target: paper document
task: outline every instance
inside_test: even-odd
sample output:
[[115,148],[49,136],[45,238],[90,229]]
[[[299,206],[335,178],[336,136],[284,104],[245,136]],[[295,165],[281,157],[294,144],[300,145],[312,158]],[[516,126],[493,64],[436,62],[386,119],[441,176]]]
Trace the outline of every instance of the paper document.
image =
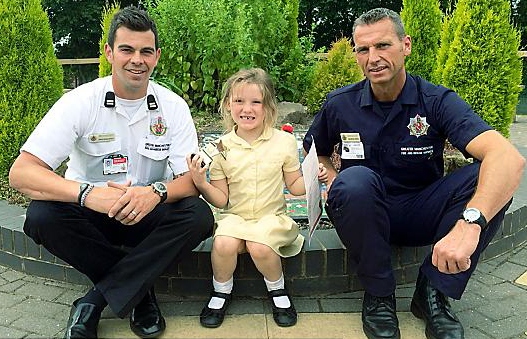
[[306,193],[307,209],[309,230],[308,239],[308,244],[309,246],[313,234],[320,220],[322,213],[322,201],[320,185],[318,179],[319,167],[319,163],[314,138],[311,147],[302,164],[302,169],[305,185]]

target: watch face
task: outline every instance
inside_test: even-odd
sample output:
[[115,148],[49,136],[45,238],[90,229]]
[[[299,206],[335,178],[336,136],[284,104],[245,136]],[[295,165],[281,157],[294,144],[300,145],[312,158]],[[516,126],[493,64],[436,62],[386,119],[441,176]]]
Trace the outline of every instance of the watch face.
[[480,215],[481,215],[480,211],[474,208],[469,208],[464,211],[463,215],[466,221],[473,222],[479,219]]
[[163,193],[164,193],[168,190],[167,189],[165,184],[161,182],[155,182],[154,185],[155,189],[160,192]]

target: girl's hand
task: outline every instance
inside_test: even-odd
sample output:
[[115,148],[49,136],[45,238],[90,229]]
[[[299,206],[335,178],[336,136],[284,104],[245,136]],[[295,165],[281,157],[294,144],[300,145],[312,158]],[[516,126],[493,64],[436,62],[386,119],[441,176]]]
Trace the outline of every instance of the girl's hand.
[[326,183],[327,185],[328,177],[328,172],[325,166],[321,163],[319,163],[319,167],[318,180],[323,183]]
[[206,176],[207,167],[202,167],[203,158],[198,154],[189,154],[186,158],[187,163],[192,179],[194,183],[198,189],[207,183]]

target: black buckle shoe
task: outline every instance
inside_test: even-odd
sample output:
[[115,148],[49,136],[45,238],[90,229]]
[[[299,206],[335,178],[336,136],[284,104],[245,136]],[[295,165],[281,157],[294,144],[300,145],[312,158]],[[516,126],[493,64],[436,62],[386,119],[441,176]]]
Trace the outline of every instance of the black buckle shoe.
[[78,298],[73,304],[71,309],[65,336],[66,339],[75,338],[97,338],[97,329],[101,313],[94,304],[88,303],[80,303]]
[[362,314],[363,330],[368,339],[400,339],[400,333],[398,319],[396,313],[396,303],[395,294],[385,297],[377,297],[365,292],[362,307]]
[[[295,325],[297,321],[297,314],[291,299],[288,293],[285,289],[279,289],[277,290],[272,290],[268,292],[268,296],[271,302],[272,309],[273,313],[273,318],[277,325],[283,327],[287,327]],[[286,308],[281,308],[275,305],[273,298],[275,297],[279,297],[281,296],[287,296],[290,302],[290,307]]]
[[418,276],[416,287],[411,304],[411,311],[416,318],[424,319],[426,326],[425,334],[428,339],[464,339],[464,330],[462,325],[457,317],[453,312],[447,297],[442,293],[431,285],[428,279],[421,273]]
[[153,289],[151,289],[139,304],[135,306],[130,315],[130,327],[134,334],[135,334],[141,338],[154,338],[160,335],[166,328],[165,320],[160,311]]
[[200,316],[200,324],[205,327],[210,328],[214,328],[218,327],[222,324],[227,308],[230,303],[232,298],[231,294],[217,292],[213,291],[211,294],[211,298],[214,297],[225,299],[223,306],[219,309],[213,309],[208,307],[208,301],[206,306],[202,310]]

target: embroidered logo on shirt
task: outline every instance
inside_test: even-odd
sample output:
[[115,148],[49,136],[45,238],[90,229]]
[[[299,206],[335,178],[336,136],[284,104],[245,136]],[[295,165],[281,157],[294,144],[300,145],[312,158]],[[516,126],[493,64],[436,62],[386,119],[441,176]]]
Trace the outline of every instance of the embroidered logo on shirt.
[[414,118],[410,118],[410,123],[406,126],[408,127],[410,131],[410,135],[416,136],[418,138],[419,136],[426,135],[428,129],[430,125],[426,122],[426,117],[421,117],[418,113]]
[[156,117],[151,120],[150,129],[151,133],[155,135],[156,136],[161,136],[165,134],[167,130],[167,128],[165,120],[160,116]]

